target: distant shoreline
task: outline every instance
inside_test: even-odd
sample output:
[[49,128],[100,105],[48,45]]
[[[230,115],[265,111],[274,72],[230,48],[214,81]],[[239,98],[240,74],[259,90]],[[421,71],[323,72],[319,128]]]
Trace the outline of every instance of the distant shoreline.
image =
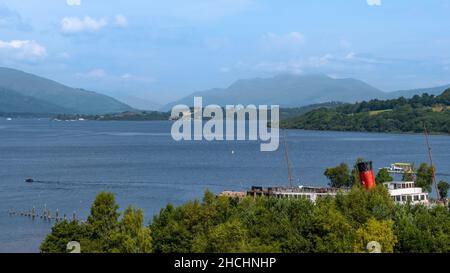
[[[169,123],[174,122],[168,119],[140,120],[131,120],[124,119],[120,120],[108,119],[99,119],[69,120],[71,119],[65,120],[59,120],[52,117],[22,117],[4,116],[0,116],[0,121],[5,120],[8,118],[23,120],[46,120],[58,122],[90,122],[94,121],[103,122],[159,122],[165,122]],[[317,132],[325,132],[348,133],[357,133],[378,134],[401,135],[423,135],[423,133],[417,132],[402,132],[400,131],[396,132],[388,131],[384,132],[368,131],[363,131],[341,130],[328,130],[312,129],[290,128],[280,128],[280,130],[296,131]],[[445,133],[441,132],[429,132],[430,135],[435,136],[450,136],[450,134]]]

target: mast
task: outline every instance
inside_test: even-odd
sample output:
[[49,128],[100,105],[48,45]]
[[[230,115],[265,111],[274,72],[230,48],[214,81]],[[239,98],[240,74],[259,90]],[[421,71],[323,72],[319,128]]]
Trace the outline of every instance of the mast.
[[435,169],[432,156],[432,149],[430,145],[429,139],[429,135],[425,124],[424,122],[424,130],[426,141],[428,152],[430,163],[431,169],[432,167],[433,182],[435,187],[437,200],[440,200],[440,196],[439,191],[437,186],[436,175]]
[[289,159],[288,150],[287,137],[286,130],[283,130],[284,134],[284,138],[285,154],[285,159],[287,163],[288,173],[288,179],[289,185],[292,189],[294,187],[293,182],[292,176],[291,163]]

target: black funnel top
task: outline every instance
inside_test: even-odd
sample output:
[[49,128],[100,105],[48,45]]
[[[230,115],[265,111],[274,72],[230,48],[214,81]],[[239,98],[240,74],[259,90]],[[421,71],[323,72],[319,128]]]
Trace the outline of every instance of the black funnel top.
[[369,171],[373,170],[372,161],[368,161],[364,162],[361,162],[357,164],[358,170],[360,173]]

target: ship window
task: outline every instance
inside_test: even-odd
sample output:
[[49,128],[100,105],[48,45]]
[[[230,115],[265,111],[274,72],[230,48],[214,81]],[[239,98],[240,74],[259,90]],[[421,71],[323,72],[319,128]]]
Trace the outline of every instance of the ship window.
[[425,200],[425,195],[421,195],[421,199],[422,201]]
[[412,196],[408,196],[408,201],[412,201]]
[[419,196],[417,195],[414,196],[414,201],[419,201]]
[[402,196],[402,201],[405,202],[406,202],[406,196]]
[[396,201],[399,202],[401,201],[401,197],[400,196],[396,196]]

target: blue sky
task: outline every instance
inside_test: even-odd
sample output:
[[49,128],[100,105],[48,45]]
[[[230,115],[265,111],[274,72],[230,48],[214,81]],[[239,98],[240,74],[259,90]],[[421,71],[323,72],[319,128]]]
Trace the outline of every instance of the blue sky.
[[450,1],[446,0],[290,0],[167,0],[163,1],[143,0],[0,0],[0,65],[20,69],[56,80],[68,85],[120,96],[146,98],[163,104],[195,91],[217,87],[225,87],[240,78],[267,77],[282,73],[325,73],[334,77],[351,77],[363,80],[385,91],[450,84]]

